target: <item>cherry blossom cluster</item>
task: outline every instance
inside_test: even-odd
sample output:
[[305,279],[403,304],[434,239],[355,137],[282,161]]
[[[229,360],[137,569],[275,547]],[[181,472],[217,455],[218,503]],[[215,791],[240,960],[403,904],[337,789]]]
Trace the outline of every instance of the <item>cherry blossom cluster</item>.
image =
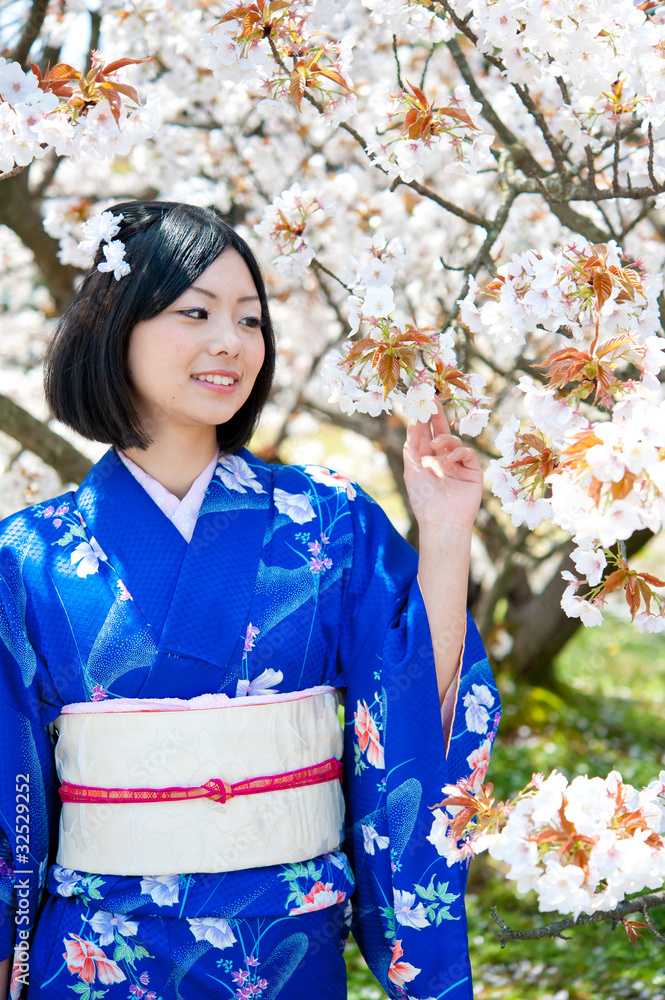
[[324,224],[333,212],[333,206],[329,200],[308,190],[302,190],[300,184],[296,183],[279,195],[264,210],[262,220],[254,227],[256,234],[269,240],[271,244],[278,252],[272,260],[272,264],[281,275],[300,276],[317,254],[305,237],[305,230],[309,223],[310,229],[316,230]]
[[90,156],[96,159],[127,154],[135,144],[153,135],[159,123],[158,99],[152,94],[145,107],[140,107],[136,93],[131,87],[117,80],[117,73],[123,66],[138,60],[120,60],[105,67],[101,57],[96,55],[91,73],[86,77],[69,66],[59,65],[43,77],[36,67],[25,73],[18,63],[0,58],[0,172],[8,172],[17,166],[24,167],[53,149],[58,156]]
[[[502,457],[490,462],[486,476],[513,525],[535,529],[548,518],[571,535],[577,545],[572,557],[589,590],[584,596],[577,594],[581,581],[566,570],[563,577],[569,583],[561,603],[565,613],[589,626],[602,623],[602,607],[609,592],[623,589],[635,623],[641,630],[660,631],[665,628],[665,601],[653,588],[665,586],[658,578],[630,570],[624,557],[610,549],[643,528],[658,532],[665,522],[665,400],[658,400],[658,372],[665,367],[665,340],[653,332],[658,326],[655,298],[658,284],[621,264],[620,248],[592,245],[578,238],[556,251],[530,251],[501,266],[486,292],[492,299],[479,307],[475,283],[462,305],[462,319],[475,334],[502,340],[518,352],[527,344],[549,346],[557,335],[561,343],[576,344],[558,349],[534,367],[548,372],[545,384],[525,374],[519,381],[528,420],[521,422],[514,414],[495,440]],[[616,573],[604,579],[604,570],[613,562]],[[634,370],[640,373],[640,381],[629,377]]]
[[[367,151],[392,179],[399,177],[405,181],[423,181],[427,174],[439,167],[445,174],[455,169],[474,174],[492,161],[491,148],[494,136],[481,130],[477,123],[482,106],[472,99],[468,85],[458,85],[445,106],[437,107],[434,100],[430,101],[421,88],[407,83],[408,88],[391,93],[381,121],[378,125],[379,136],[367,144]],[[401,135],[391,139],[394,129],[400,129]]]
[[363,6],[369,9],[371,18],[376,24],[383,25],[393,34],[405,39],[411,43],[420,43],[426,41],[432,44],[447,40],[453,35],[452,24],[449,20],[438,16],[436,11],[431,9],[420,0],[362,0]]
[[299,110],[306,91],[313,97],[327,124],[336,125],[354,115],[358,106],[349,75],[355,38],[351,34],[337,39],[325,26],[325,13],[335,14],[322,9],[327,5],[303,0],[261,0],[249,5],[227,0],[222,18],[209,32],[210,61],[213,72],[225,79],[234,78],[252,82],[268,99],[292,101]]
[[[462,321],[473,334],[481,334],[500,345],[506,345],[513,361],[527,341],[538,349],[548,349],[554,334],[578,342],[597,339],[610,340],[618,330],[631,331],[642,344],[659,329],[657,297],[662,283],[654,277],[641,274],[635,267],[622,266],[621,249],[613,242],[606,245],[592,244],[581,236],[575,236],[555,250],[539,249],[513,255],[511,261],[498,267],[495,278],[481,293],[474,279],[470,279],[468,295],[460,304]],[[477,302],[481,294],[490,299],[480,307]]]
[[449,329],[442,333],[427,327],[417,327],[396,313],[393,289],[397,265],[404,260],[405,249],[398,237],[388,241],[378,234],[359,241],[359,258],[348,254],[342,277],[351,293],[348,300],[348,318],[351,338],[365,325],[366,333],[360,340],[348,343],[342,352],[332,351],[327,356],[321,376],[332,392],[328,402],[336,402],[345,413],[364,412],[374,416],[391,411],[395,402],[407,417],[426,422],[437,410],[437,398],[450,403],[455,414],[455,422],[461,433],[477,435],[489,419],[489,410],[484,408],[487,399],[481,391],[485,384],[481,376],[475,373],[465,374],[457,367],[454,334]]
[[534,775],[531,782],[509,802],[495,802],[492,786],[469,781],[443,787],[444,799],[435,810],[429,839],[450,866],[461,858],[488,851],[491,856],[509,866],[505,877],[514,882],[519,895],[535,890],[540,911],[574,915],[613,910],[628,894],[661,888],[665,879],[665,771],[640,791],[623,781],[621,774],[613,770],[606,778],[579,776],[570,781],[556,770],[547,777]]
[[665,120],[665,78],[663,62],[663,45],[665,41],[665,17],[659,4],[635,4],[630,0],[617,0],[609,5],[600,0],[572,4],[566,0],[558,0],[544,4],[536,0],[513,3],[506,0],[466,0],[453,4],[460,16],[471,15],[470,28],[478,35],[478,47],[492,55],[499,49],[508,80],[539,90],[547,79],[564,85],[566,97],[565,105],[570,125],[587,133],[596,133],[599,128],[613,133],[618,120],[626,121],[636,112],[647,126],[659,127]]

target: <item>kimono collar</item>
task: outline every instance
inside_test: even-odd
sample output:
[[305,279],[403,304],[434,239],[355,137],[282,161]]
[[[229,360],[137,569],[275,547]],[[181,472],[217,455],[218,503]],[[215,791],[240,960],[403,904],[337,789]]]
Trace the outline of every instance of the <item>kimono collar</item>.
[[[89,535],[94,537],[155,635],[159,652],[150,674],[157,674],[175,655],[193,666],[204,662],[222,669],[201,690],[214,691],[222,688],[225,668],[241,656],[249,611],[262,548],[272,508],[272,469],[245,449],[219,459],[204,495],[190,544],[121,461],[114,449],[110,449],[90,472],[74,496]],[[150,677],[139,694],[148,697],[153,691]]]
[[194,481],[185,497],[181,500],[165,488],[162,484],[124,454],[120,449],[116,449],[119,457],[128,470],[173,524],[188,543],[190,542],[203,499],[216,467],[219,456],[219,447],[217,447],[214,457]]

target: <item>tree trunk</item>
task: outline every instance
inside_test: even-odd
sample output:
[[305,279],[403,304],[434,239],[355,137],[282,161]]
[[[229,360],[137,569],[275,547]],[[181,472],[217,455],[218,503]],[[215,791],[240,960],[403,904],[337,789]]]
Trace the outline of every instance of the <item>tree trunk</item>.
[[0,184],[0,222],[14,231],[28,249],[32,251],[36,263],[54,300],[59,313],[63,312],[73,296],[73,282],[79,271],[73,267],[61,264],[57,256],[59,243],[45,232],[41,215],[35,200],[30,192],[28,182],[29,172],[27,168],[17,175],[4,179]]
[[90,470],[92,463],[68,442],[7,397],[0,396],[0,429],[20,443],[22,447],[34,453],[55,470],[64,483],[73,482],[80,483]]

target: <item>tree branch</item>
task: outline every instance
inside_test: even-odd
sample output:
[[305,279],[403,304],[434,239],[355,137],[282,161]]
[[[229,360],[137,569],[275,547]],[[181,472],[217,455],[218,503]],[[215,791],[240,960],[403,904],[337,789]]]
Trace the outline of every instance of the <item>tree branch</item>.
[[32,45],[40,33],[44,20],[48,6],[49,0],[33,0],[31,10],[22,32],[19,40],[10,58],[16,61],[24,68],[28,62],[28,56]]
[[[546,937],[564,937],[563,931],[582,926],[610,920],[616,923],[631,913],[645,913],[649,909],[665,905],[665,890],[655,893],[649,894],[621,902],[612,910],[596,912],[592,914],[581,914],[576,918],[565,918],[542,927],[523,931],[516,930],[507,925],[495,906],[490,909],[490,915],[500,928],[495,934],[502,947],[510,940],[534,940]],[[656,930],[656,936],[665,943],[665,938]]]
[[[480,87],[457,41],[453,38],[447,42],[447,46],[464,82],[469,86],[470,91],[475,100],[482,105],[482,115],[492,127],[506,146],[515,146],[520,145],[515,135],[498,116],[484,93]],[[529,162],[534,172],[543,173],[542,169],[533,156],[527,151]]]
[[0,396],[0,429],[13,438],[24,448],[32,452],[53,468],[64,483],[73,482],[80,483],[85,477],[92,466],[92,462],[80,453],[67,441],[6,396]]
[[57,255],[59,248],[59,243],[45,232],[36,197],[29,187],[28,180],[28,170],[0,184],[0,223],[12,229],[34,256],[35,262],[42,274],[59,312],[63,312],[73,295],[73,281],[81,271],[71,266],[61,264]]
[[[416,181],[405,181],[398,177],[392,182],[391,191],[401,184],[411,187],[423,196],[433,201],[449,212],[463,219],[471,224],[487,228],[485,220],[466,211],[440,197],[437,193]],[[375,162],[375,155],[367,151],[367,141],[347,122],[340,122],[339,127],[345,130],[356,140],[375,167],[387,174],[386,168]],[[289,70],[281,58],[272,38],[268,35],[268,39],[273,57],[281,69],[288,74]],[[320,114],[323,114],[323,106],[320,101],[305,89],[304,96]]]

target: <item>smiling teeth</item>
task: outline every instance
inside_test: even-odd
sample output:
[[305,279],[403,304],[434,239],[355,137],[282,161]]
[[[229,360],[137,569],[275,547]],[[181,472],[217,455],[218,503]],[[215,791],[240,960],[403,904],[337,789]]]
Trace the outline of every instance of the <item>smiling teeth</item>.
[[195,380],[200,381],[205,381],[217,385],[234,385],[235,379],[231,377],[216,375],[206,375],[202,376],[195,376]]

